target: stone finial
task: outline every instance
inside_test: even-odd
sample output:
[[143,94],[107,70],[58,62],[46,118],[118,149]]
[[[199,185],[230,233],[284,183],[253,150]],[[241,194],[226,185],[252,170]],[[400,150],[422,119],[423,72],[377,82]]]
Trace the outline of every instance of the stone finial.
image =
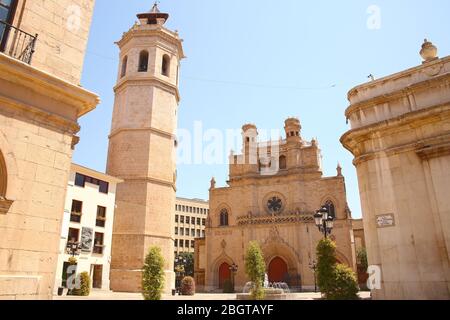
[[424,42],[421,49],[420,54],[424,61],[424,63],[432,61],[438,59],[438,54],[437,56],[438,51],[437,47],[431,42],[426,39],[424,39]]
[[214,190],[216,186],[216,181],[214,177],[211,179],[210,186],[210,190]]
[[337,175],[338,177],[342,177],[343,176],[342,172],[342,168],[340,164],[341,163],[338,163],[337,168]]
[[311,142],[311,144],[313,147],[317,147],[318,145],[317,139],[315,138],[313,138]]

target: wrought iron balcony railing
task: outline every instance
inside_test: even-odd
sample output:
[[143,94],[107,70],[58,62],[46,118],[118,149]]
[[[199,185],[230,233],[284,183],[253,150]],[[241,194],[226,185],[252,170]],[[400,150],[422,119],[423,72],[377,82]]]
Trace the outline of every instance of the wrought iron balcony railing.
[[35,47],[38,35],[36,33],[34,36],[15,27],[5,22],[0,20],[0,51],[16,59],[24,62],[31,65],[32,58],[35,51]]

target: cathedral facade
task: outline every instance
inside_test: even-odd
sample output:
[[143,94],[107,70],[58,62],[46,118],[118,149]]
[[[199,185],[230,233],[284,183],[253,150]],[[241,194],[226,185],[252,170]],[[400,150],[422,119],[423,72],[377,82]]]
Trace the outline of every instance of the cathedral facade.
[[[315,250],[317,244],[323,236],[315,225],[313,214],[323,206],[327,206],[330,212],[336,218],[331,237],[337,242],[338,261],[356,269],[355,247],[353,234],[351,213],[347,205],[345,181],[339,165],[336,176],[324,178],[321,166],[321,153],[316,139],[309,142],[302,139],[300,121],[294,117],[285,121],[286,138],[275,143],[259,143],[257,128],[253,124],[243,126],[243,155],[230,155],[230,161],[228,186],[223,188],[216,187],[215,179],[211,180],[210,199],[210,215],[208,219],[204,249],[205,262],[204,269],[205,291],[214,291],[222,289],[227,280],[234,281],[236,290],[242,290],[247,281],[244,258],[249,242],[257,241],[263,249],[269,282],[284,282],[294,289],[313,289],[315,282],[312,266],[317,260]],[[238,267],[234,275],[230,270],[233,265]]]

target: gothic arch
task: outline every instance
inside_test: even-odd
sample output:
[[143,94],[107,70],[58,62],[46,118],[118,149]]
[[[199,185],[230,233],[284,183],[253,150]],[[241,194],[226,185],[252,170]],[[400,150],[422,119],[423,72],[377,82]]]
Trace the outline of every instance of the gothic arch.
[[221,215],[224,209],[225,211],[226,209],[228,216],[228,225],[232,224],[231,223],[232,212],[230,207],[229,205],[225,203],[221,203],[217,208],[215,212],[214,211],[213,224],[215,226],[221,226]]
[[6,198],[7,182],[8,181],[6,164],[2,153],[0,149],[0,198]]
[[12,204],[12,200],[7,200],[13,198],[13,192],[17,189],[16,185],[19,183],[19,179],[16,178],[18,174],[17,168],[17,164],[13,153],[7,140],[3,133],[0,130],[0,172],[1,170],[0,179],[0,214],[6,214]]
[[328,195],[328,196],[322,198],[321,200],[320,207],[324,206],[328,203],[326,202],[330,202],[334,205],[335,215],[335,216],[338,220],[340,217],[340,209],[339,211],[340,206],[339,202],[335,197],[331,196]]
[[212,276],[213,281],[212,282],[213,287],[215,288],[219,288],[219,270],[222,265],[226,263],[227,264],[231,266],[234,262],[232,258],[225,253],[225,251],[223,251],[221,255],[215,259],[213,263],[212,263],[209,271]]

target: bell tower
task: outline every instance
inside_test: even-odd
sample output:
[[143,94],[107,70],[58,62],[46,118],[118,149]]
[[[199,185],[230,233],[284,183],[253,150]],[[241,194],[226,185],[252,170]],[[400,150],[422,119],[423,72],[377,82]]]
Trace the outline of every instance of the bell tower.
[[117,187],[115,219],[113,234],[111,272],[111,289],[120,292],[141,292],[141,271],[145,257],[150,247],[155,246],[160,247],[165,260],[166,292],[174,287],[173,263],[174,259],[174,223],[173,212],[175,207],[176,187],[176,176],[175,137],[179,99],[178,76],[180,61],[184,58],[182,42],[177,33],[167,29],[164,25],[169,17],[167,13],[161,13],[156,3],[149,12],[136,15],[139,20],[117,43],[120,49],[120,60],[117,84],[114,89],[115,99],[109,146],[107,173],[125,180]]

